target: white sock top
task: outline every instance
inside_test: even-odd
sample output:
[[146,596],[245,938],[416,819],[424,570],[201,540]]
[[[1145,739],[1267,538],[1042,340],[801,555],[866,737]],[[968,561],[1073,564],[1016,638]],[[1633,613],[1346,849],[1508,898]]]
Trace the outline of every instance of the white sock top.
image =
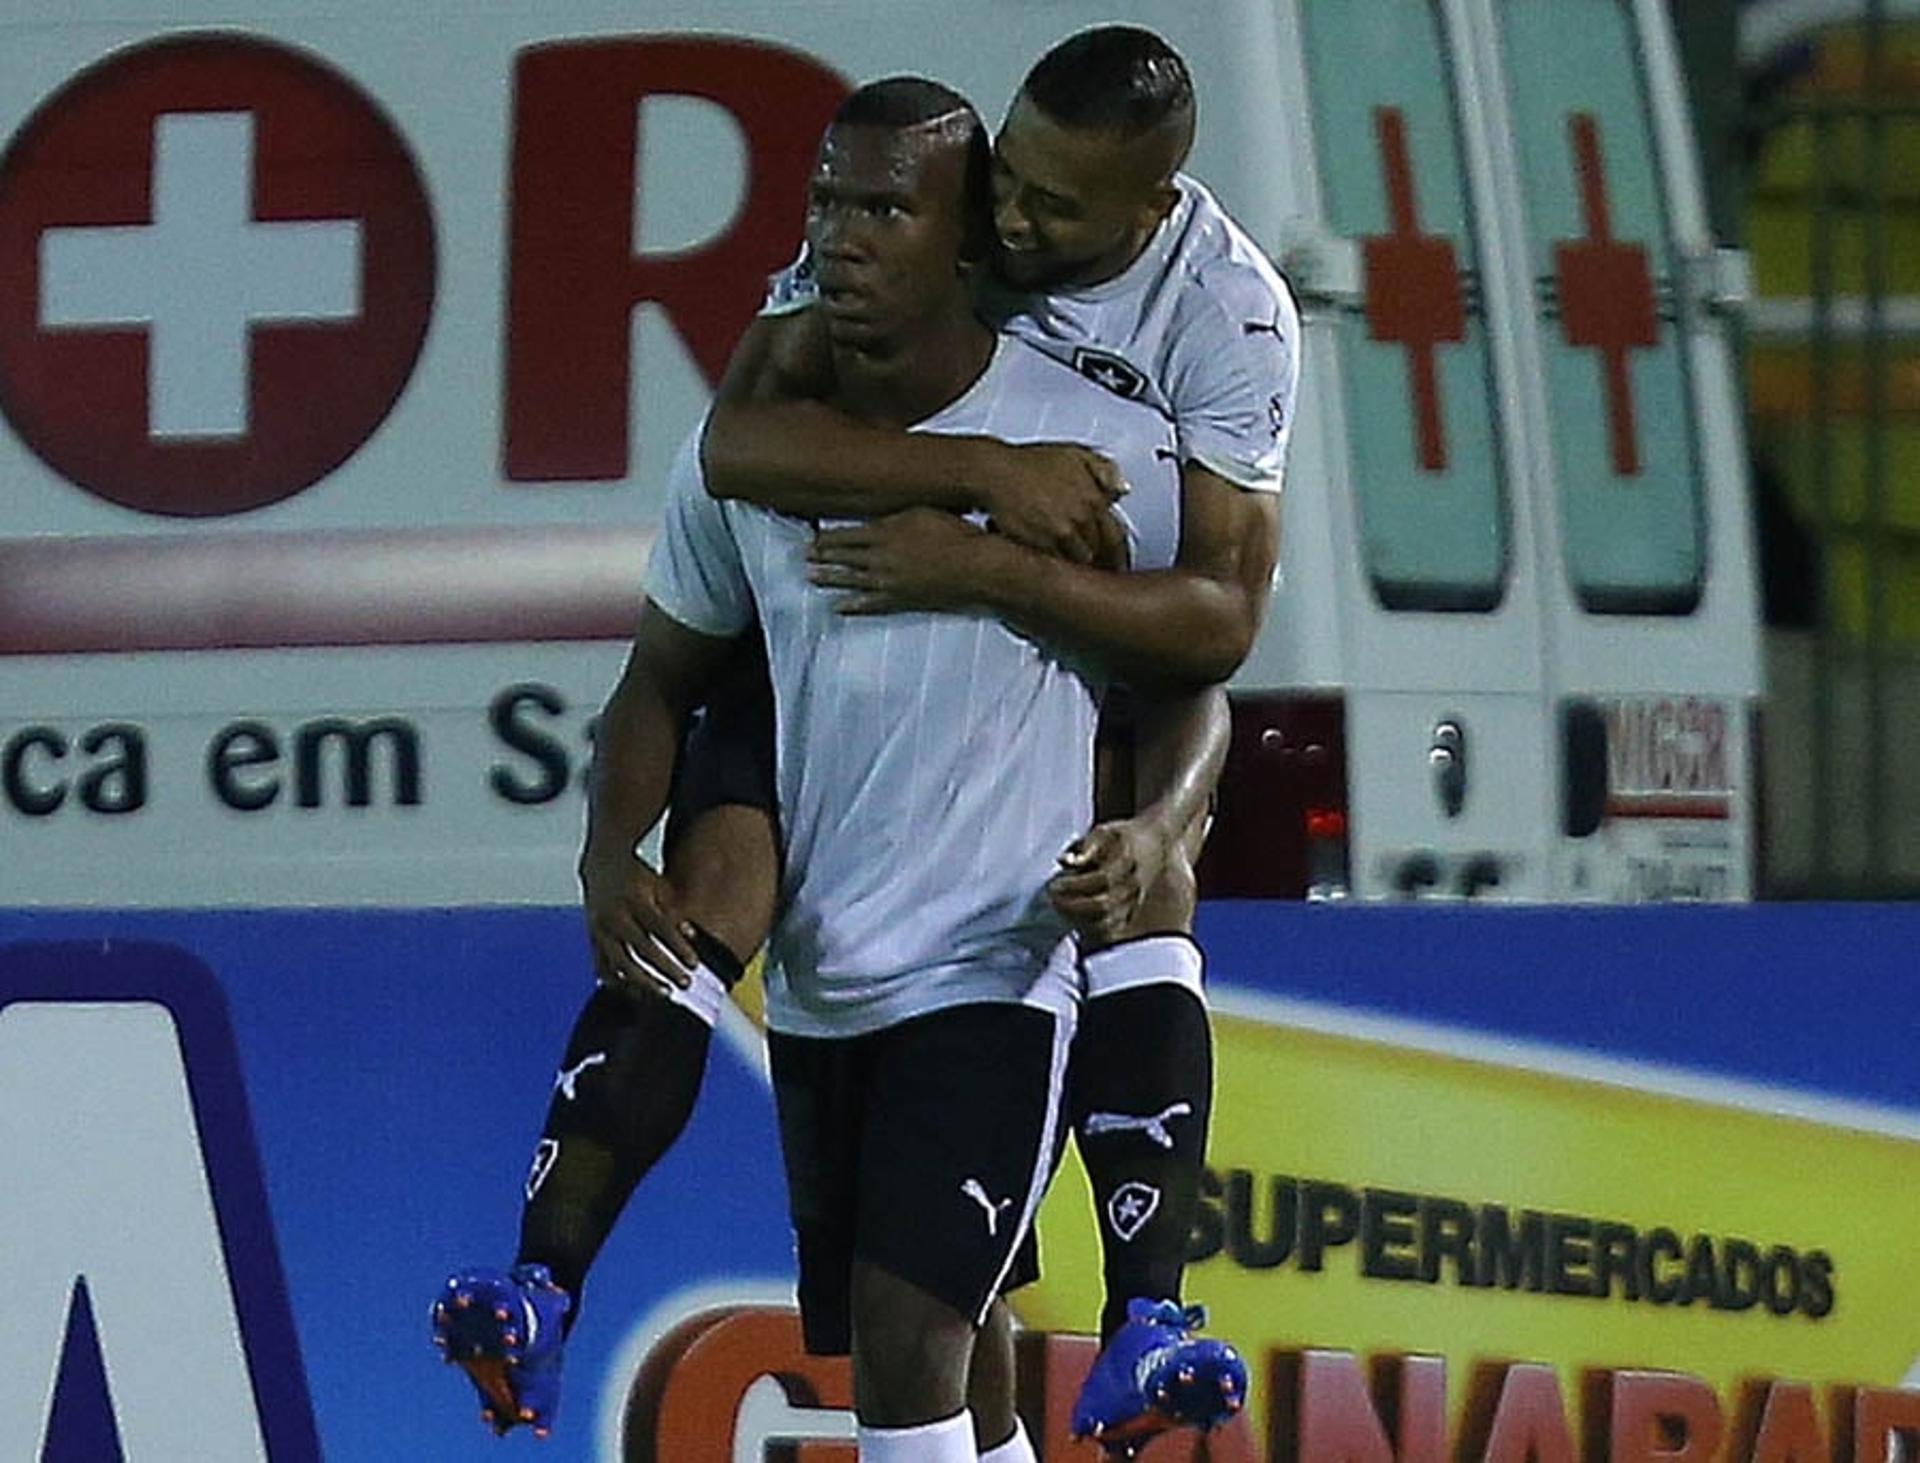
[[976,1463],[977,1458],[970,1412],[963,1410],[952,1418],[907,1428],[872,1428],[862,1424],[858,1430],[858,1452],[860,1463]]
[[1081,957],[1085,993],[1089,998],[1158,983],[1174,984],[1190,990],[1204,1002],[1203,959],[1197,943],[1183,935],[1158,935],[1131,940]]
[[674,986],[667,998],[691,1012],[711,1028],[715,1026],[722,1006],[728,998],[727,986],[702,962],[694,968],[692,987],[684,991]]
[[980,1463],[1038,1463],[1037,1456],[1022,1423],[1016,1416],[1015,1431],[1012,1437],[998,1446],[980,1454]]

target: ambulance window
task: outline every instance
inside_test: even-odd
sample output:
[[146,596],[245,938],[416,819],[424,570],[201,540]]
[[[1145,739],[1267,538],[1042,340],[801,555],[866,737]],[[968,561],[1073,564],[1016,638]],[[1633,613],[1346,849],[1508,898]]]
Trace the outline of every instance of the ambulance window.
[[1698,603],[1705,570],[1702,493],[1682,332],[1677,328],[1671,254],[1635,29],[1627,0],[1500,0],[1501,30],[1531,248],[1567,566],[1581,606],[1596,613],[1686,614]]
[[1323,202],[1330,232],[1359,241],[1363,264],[1363,299],[1331,316],[1340,360],[1350,458],[1369,578],[1377,599],[1391,610],[1485,611],[1500,603],[1508,573],[1509,529],[1485,322],[1474,282],[1478,266],[1442,26],[1435,6],[1398,0],[1304,0],[1302,10]]

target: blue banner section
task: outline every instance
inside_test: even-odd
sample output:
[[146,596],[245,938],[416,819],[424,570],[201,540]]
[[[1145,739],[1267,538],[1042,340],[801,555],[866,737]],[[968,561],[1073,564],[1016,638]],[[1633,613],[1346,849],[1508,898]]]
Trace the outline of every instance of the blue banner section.
[[[206,964],[179,947],[136,940],[8,945],[0,938],[0,1016],[17,1003],[70,1002],[103,1008],[159,1005],[172,1017],[201,1158],[263,1437],[273,1459],[304,1463],[320,1456],[278,1248],[273,1206],[264,1190],[246,1077],[237,1058],[241,1038],[230,1024],[220,985]],[[84,1274],[56,1278],[73,1290],[44,1440],[36,1439],[40,1458],[112,1458],[120,1451],[95,1318]],[[44,1093],[44,1113],[15,1115],[15,1121],[44,1121],[43,1131],[62,1132],[70,1105],[58,1091]],[[125,1134],[126,1157],[137,1191],[140,1166],[148,1156],[144,1134]],[[171,1258],[163,1249],[150,1257],[157,1287]],[[30,1416],[0,1426],[36,1427],[40,1419]],[[15,1456],[11,1441],[0,1437],[0,1456]],[[125,1223],[137,1232],[139,1214],[128,1214]],[[83,1189],[87,1176],[78,1173],[76,1191]]]
[[1639,906],[1634,908],[1341,906],[1222,901],[1203,907],[1199,931],[1212,980],[1393,1017],[1570,1048],[1604,1057],[1664,1064],[1749,1083],[1796,1089],[1818,1096],[1920,1111],[1920,1066],[1912,1058],[1920,1017],[1912,992],[1920,939],[1920,905]]
[[[450,1268],[512,1262],[524,1178],[569,1026],[592,986],[578,914],[570,909],[465,911],[0,915],[0,940],[158,940],[188,951],[217,975],[226,995],[257,1136],[273,1227],[244,1218],[224,1234],[231,1253],[253,1255],[277,1236],[323,1454],[338,1463],[501,1458],[466,1381],[440,1364],[428,1342],[428,1302]],[[716,1040],[701,1104],[683,1140],[655,1171],[601,1257],[569,1355],[559,1430],[539,1453],[555,1463],[593,1458],[598,1395],[629,1327],[673,1291],[729,1277],[781,1280],[794,1266],[770,1098],[758,1076]],[[0,1457],[35,1457],[41,1418],[0,1420]],[[34,988],[39,999],[57,997],[60,981],[50,966]],[[73,998],[99,999],[92,986],[71,984]],[[49,1094],[48,1122],[60,1122],[58,1094]],[[186,1033],[181,1004],[165,1000]]]
[[[500,1459],[502,1446],[481,1428],[471,1391],[430,1352],[426,1312],[436,1284],[451,1267],[511,1261],[523,1180],[567,1032],[591,985],[580,919],[574,909],[180,912],[0,911],[0,951],[1,999],[160,1002],[177,1023],[266,1437],[337,1460]],[[1351,909],[1225,902],[1205,909],[1201,931],[1213,982],[1254,992],[1920,1113],[1911,953],[1920,946],[1920,909],[1875,907],[1604,910]],[[793,1266],[770,1100],[757,1070],[719,1040],[690,1131],[640,1191],[598,1267],[571,1347],[559,1431],[538,1452],[550,1461],[597,1458],[597,1412],[632,1326],[667,1297],[698,1285],[786,1281]],[[97,1415],[113,1357],[112,1313],[81,1289],[67,1337],[50,1337],[47,1376],[58,1377],[61,1407],[0,1422],[0,1456],[32,1457],[51,1436],[113,1438],[112,1418]],[[137,979],[106,979],[99,960],[126,941],[149,951]],[[271,1290],[281,1269],[297,1340],[273,1330]],[[61,1122],[61,1095],[47,1093],[45,1122]]]

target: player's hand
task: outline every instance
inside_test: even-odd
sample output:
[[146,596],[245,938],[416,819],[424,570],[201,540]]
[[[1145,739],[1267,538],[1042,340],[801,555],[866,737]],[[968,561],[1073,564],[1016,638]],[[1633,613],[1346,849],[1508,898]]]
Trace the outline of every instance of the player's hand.
[[693,942],[693,926],[679,911],[672,887],[655,869],[634,854],[587,852],[578,865],[585,915],[599,980],[630,993],[666,996],[672,988],[687,989],[700,958]]
[[1145,819],[1129,818],[1097,824],[1059,855],[1060,871],[1046,884],[1049,902],[1083,937],[1107,944],[1123,936],[1146,896],[1161,877],[1172,843],[1160,826]]
[[820,531],[809,550],[809,578],[815,586],[845,592],[834,606],[839,613],[861,615],[940,610],[960,610],[986,603],[986,582],[992,572],[993,536],[953,513],[917,507],[849,527]]
[[1070,561],[1110,569],[1124,569],[1127,559],[1125,536],[1110,508],[1129,488],[1113,461],[1087,448],[1063,442],[999,446],[997,454],[1000,470],[985,479],[978,489],[981,505],[998,530],[1018,543]]

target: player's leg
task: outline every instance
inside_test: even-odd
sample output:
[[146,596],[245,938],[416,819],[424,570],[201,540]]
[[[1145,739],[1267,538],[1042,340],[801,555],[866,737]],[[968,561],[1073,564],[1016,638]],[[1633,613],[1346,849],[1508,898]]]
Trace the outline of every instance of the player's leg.
[[[885,1378],[881,1397],[875,1398],[871,1363],[864,1367],[856,1348],[856,1313],[876,1310],[922,1331],[903,1342],[924,1367],[930,1351],[936,1371],[944,1351],[964,1351],[965,1343],[927,1346],[924,1333],[958,1330],[970,1338],[971,1322],[930,1296],[927,1315],[918,1313],[919,1294],[854,1257],[860,1202],[860,1168],[871,1110],[871,1077],[885,1031],[847,1039],[803,1038],[775,1032],[769,1038],[771,1068],[798,1263],[798,1292],[804,1345],[811,1355],[853,1355],[862,1463],[972,1463],[976,1457],[970,1424],[964,1409],[897,1422],[885,1412],[895,1394],[929,1388],[924,1378]],[[872,1319],[863,1319],[867,1338],[878,1335]]]
[[720,790],[727,800],[706,805],[690,804],[691,812],[671,814],[676,823],[667,841],[664,872],[684,915],[717,946],[726,971],[719,972],[721,985],[730,992],[738,974],[767,940],[776,910],[780,875],[780,855],[770,773],[763,790],[733,785]]
[[[863,1451],[872,1439],[878,1458],[910,1440],[920,1450],[901,1457],[975,1459],[980,1442],[1001,1450],[1012,1440],[1009,1364],[979,1439],[967,1406],[976,1338],[993,1313],[1043,1194],[1052,1165],[1070,1016],[1009,1002],[945,1008],[880,1032],[860,1159],[860,1198],[855,1239],[853,1365]],[[929,1452],[928,1428],[947,1452]]]
[[[1212,1038],[1200,984],[1200,953],[1187,934],[1142,934],[1083,956],[1087,995],[1070,1069],[1069,1098],[1077,1143],[1092,1187],[1102,1245],[1105,1298],[1101,1319],[1103,1349],[1075,1406],[1074,1428],[1124,1454],[1174,1425],[1213,1426],[1244,1406],[1248,1376],[1242,1359],[1225,1342],[1195,1336],[1205,1312],[1179,1304],[1186,1251],[1197,1209],[1212,1091]],[[1177,885],[1143,907],[1142,920],[1167,921],[1183,892]]]
[[574,1026],[559,1068],[526,1188],[516,1264],[543,1264],[574,1300],[567,1328],[578,1320],[580,1291],[594,1261],[633,1192],[685,1129],[702,1083],[713,1029],[723,1003],[770,923],[776,861],[770,821],[763,810],[727,804],[702,811],[675,839],[667,873],[696,929],[695,945],[701,955],[692,990],[671,995],[601,988],[589,998]]
[[[774,812],[771,696],[743,675],[725,697],[717,698],[690,735],[677,771],[666,843],[666,874],[687,917],[694,922],[700,959],[691,989],[664,997],[651,992],[599,989],[587,1000],[570,1033],[526,1182],[515,1267],[509,1272],[478,1269],[455,1273],[435,1308],[436,1342],[465,1367],[482,1396],[483,1414],[501,1432],[524,1421],[542,1433],[550,1428],[558,1399],[561,1342],[580,1316],[579,1297],[587,1274],[632,1193],[684,1130],[703,1080],[712,1031],[726,997],[771,926],[777,895],[779,861]],[[538,1341],[524,1318],[557,1298],[560,1310]],[[469,1304],[448,1310],[443,1302],[464,1295]]]
[[[851,1271],[855,1408],[863,1429],[884,1433],[919,1428],[954,1417],[967,1417],[968,1372],[975,1336],[974,1318],[918,1286],[873,1263],[856,1258]],[[966,1456],[973,1458],[973,1437],[969,1418]]]
[[1032,1445],[1016,1411],[1016,1363],[1012,1314],[1004,1299],[996,1298],[975,1338],[968,1380],[968,1407],[973,1419],[976,1446],[982,1463],[1038,1463]]
[[664,845],[665,874],[684,914],[694,924],[700,960],[690,989],[663,997],[652,991],[599,991],[588,1001],[569,1039],[527,1186],[518,1261],[545,1265],[574,1300],[569,1327],[579,1318],[579,1289],[630,1195],[684,1130],[703,1080],[713,1027],[733,986],[770,931],[777,899],[779,852],[774,813],[773,703],[760,657],[748,656],[692,726],[676,768]]
[[[1125,1321],[1130,1298],[1178,1299],[1204,1161],[1213,1087],[1211,1030],[1205,1006],[1200,951],[1191,938],[1198,892],[1193,869],[1207,826],[1202,817],[1170,854],[1165,869],[1119,938],[1102,947],[1083,938],[1083,1004],[1069,1071],[1066,1108],[1094,1193],[1102,1247],[1105,1293],[1100,1320],[1101,1340],[1109,1341]],[[1129,717],[1103,719],[1097,764],[1097,802],[1102,820],[1133,812],[1133,732]]]
[[1105,1292],[1099,1325],[1104,1343],[1125,1323],[1127,1303],[1132,1298],[1179,1299],[1191,1229],[1197,1214],[1213,1090],[1211,1029],[1201,989],[1201,954],[1187,933],[1146,933],[1083,956],[1087,996],[1069,1070],[1068,1104],[1075,1137],[1093,1192],[1101,1239]]
[[[1192,937],[1197,888],[1192,868],[1207,830],[1204,817],[1191,828],[1120,938],[1083,954],[1083,1007],[1069,1071],[1067,1109],[1093,1195],[1102,1249],[1104,1294],[1100,1323],[1103,1351],[1075,1408],[1076,1432],[1100,1432],[1117,1446],[1184,1422],[1208,1427],[1244,1405],[1245,1364],[1221,1342],[1192,1336],[1205,1313],[1179,1305],[1187,1250],[1197,1211],[1212,1107],[1213,1045],[1202,980],[1202,956]],[[1131,767],[1108,743],[1101,763],[1101,817],[1120,816],[1131,810]],[[1198,1389],[1142,1387],[1141,1357],[1166,1354],[1170,1378],[1193,1373]]]
[[[562,1344],[579,1316],[579,1299],[587,1274],[632,1194],[686,1127],[702,1082],[714,1023],[743,966],[737,949],[710,933],[716,923],[750,952],[771,918],[774,856],[770,821],[763,811],[730,805],[707,810],[684,828],[668,865],[695,929],[701,960],[692,990],[666,996],[601,987],[588,998],[569,1035],[526,1182],[515,1265],[506,1273],[478,1268],[455,1274],[435,1310],[435,1330],[451,1359],[464,1365],[480,1393],[487,1420],[500,1432],[522,1422],[546,1434],[557,1412]],[[547,1324],[528,1323],[545,1311]]]

